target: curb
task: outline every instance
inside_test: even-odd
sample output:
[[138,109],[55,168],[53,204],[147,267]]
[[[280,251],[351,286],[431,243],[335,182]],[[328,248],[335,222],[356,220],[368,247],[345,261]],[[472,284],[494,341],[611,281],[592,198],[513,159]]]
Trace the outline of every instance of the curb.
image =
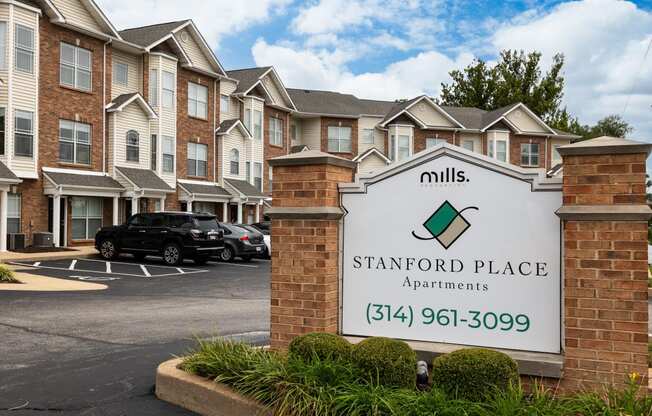
[[243,397],[227,386],[195,375],[190,374],[177,368],[183,359],[173,359],[160,364],[157,369],[155,394],[157,398],[203,416],[248,416],[255,415],[272,416],[272,412],[268,409],[254,401]]
[[0,263],[24,262],[43,261],[51,261],[73,259],[79,259],[94,258],[98,256],[98,252],[81,254],[77,251],[69,251],[67,252],[62,252],[58,255],[46,256],[42,255],[45,253],[35,253],[30,256],[18,258],[4,258],[0,257]]

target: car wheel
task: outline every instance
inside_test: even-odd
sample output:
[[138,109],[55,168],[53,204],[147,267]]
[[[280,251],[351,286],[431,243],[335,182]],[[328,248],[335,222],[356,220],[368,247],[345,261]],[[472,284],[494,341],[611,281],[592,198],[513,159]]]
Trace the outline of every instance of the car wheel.
[[245,262],[250,262],[252,260],[252,256],[241,256],[241,259]]
[[232,248],[227,246],[221,251],[220,256],[219,256],[222,261],[229,262],[233,261],[234,257],[234,252]]
[[166,264],[171,266],[175,266],[180,264],[183,260],[180,247],[177,243],[169,243],[164,246],[163,251],[163,259]]
[[118,253],[115,243],[113,239],[106,239],[101,242],[100,247],[100,253],[102,257],[107,260],[111,260],[117,257]]
[[208,262],[209,258],[208,256],[200,256],[202,257],[197,257],[193,259],[194,263],[197,265],[204,265]]

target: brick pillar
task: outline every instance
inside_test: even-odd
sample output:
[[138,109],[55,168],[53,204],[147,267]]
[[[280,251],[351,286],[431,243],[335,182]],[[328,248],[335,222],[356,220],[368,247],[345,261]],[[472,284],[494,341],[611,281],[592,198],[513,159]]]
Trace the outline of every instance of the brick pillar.
[[624,383],[629,373],[636,372],[643,376],[642,383],[647,383],[648,304],[647,283],[648,279],[647,222],[652,212],[646,202],[646,161],[652,145],[621,139],[604,137],[562,147],[559,151],[563,157],[563,206],[558,213],[563,220],[564,255],[565,363],[561,387],[566,391],[590,388],[598,388],[606,384],[618,385]]
[[267,212],[272,221],[271,326],[271,344],[273,348],[285,348],[294,337],[308,332],[337,332],[339,320],[339,276],[340,264],[339,237],[340,221],[343,214],[340,204],[338,183],[351,182],[356,163],[352,161],[316,151],[307,151],[271,159],[269,163],[273,168],[273,182],[272,208]]

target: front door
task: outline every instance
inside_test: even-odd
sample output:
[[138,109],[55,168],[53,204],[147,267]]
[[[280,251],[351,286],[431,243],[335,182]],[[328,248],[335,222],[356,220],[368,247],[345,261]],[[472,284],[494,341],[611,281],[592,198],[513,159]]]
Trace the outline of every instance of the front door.
[[[59,230],[59,238],[60,246],[66,246],[66,219],[67,215],[66,205],[67,199],[62,197],[60,200],[60,207]],[[48,198],[48,231],[51,232],[53,231],[53,210],[54,198]]]

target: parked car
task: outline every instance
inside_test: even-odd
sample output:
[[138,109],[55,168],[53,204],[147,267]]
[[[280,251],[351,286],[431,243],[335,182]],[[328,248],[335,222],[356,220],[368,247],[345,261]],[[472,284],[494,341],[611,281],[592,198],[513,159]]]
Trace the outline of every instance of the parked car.
[[266,231],[269,234],[271,231],[271,222],[269,221],[265,221],[257,223],[251,225],[262,231]]
[[261,257],[266,258],[266,259],[271,257],[271,237],[270,232],[266,230],[260,229],[254,225],[246,225],[243,227],[253,231],[259,232],[263,234],[263,238],[265,246],[265,251]]
[[265,247],[263,235],[259,232],[245,228],[246,226],[234,224],[225,224],[220,224],[223,231],[224,239],[224,248],[219,257],[222,261],[233,261],[237,256],[245,261],[249,261],[255,256],[259,256],[264,253]]
[[169,265],[177,265],[182,263],[185,257],[191,259],[198,264],[204,264],[212,256],[219,256],[224,248],[224,242],[223,233],[215,216],[208,214],[164,212],[160,213],[142,213],[131,216],[124,225],[100,228],[95,237],[95,246],[103,258],[110,260],[115,258],[122,253],[128,253],[134,255],[137,259],[141,259],[148,255],[162,256],[165,263]]

